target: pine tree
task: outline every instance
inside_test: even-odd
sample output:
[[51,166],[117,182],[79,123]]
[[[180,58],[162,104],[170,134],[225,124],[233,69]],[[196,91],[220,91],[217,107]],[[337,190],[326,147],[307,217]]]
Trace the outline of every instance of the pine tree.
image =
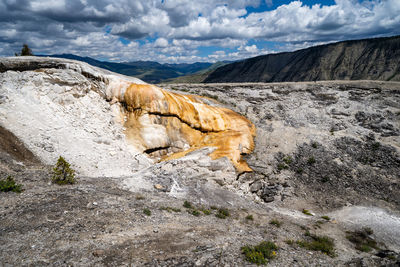
[[60,156],[53,170],[52,182],[60,185],[67,184],[73,184],[76,182],[75,175],[75,171],[71,168],[69,163],[61,156]]
[[20,54],[16,53],[15,52],[15,56],[33,56],[32,50],[29,48],[27,44],[23,44],[23,46],[21,50],[21,53]]

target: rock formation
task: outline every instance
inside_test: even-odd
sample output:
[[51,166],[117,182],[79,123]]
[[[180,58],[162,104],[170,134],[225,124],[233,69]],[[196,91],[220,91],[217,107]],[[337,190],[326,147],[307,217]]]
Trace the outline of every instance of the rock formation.
[[18,133],[27,146],[45,162],[50,163],[59,155],[64,155],[76,165],[84,175],[127,175],[150,162],[146,154],[156,158],[170,159],[179,157],[198,148],[209,146],[217,148],[210,155],[212,159],[228,157],[240,173],[251,170],[241,156],[249,153],[254,149],[253,139],[256,129],[251,122],[242,116],[226,108],[208,105],[213,102],[203,97],[172,93],[134,78],[119,75],[90,66],[85,63],[69,60],[29,57],[2,59],[0,63],[1,104],[0,111],[2,115],[1,124],[12,131]]

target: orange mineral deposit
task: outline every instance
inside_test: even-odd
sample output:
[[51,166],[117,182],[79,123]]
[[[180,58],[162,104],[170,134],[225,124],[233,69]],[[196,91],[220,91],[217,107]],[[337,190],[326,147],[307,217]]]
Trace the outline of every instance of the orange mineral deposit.
[[141,147],[145,153],[160,150],[167,151],[168,155],[164,155],[164,159],[171,159],[183,156],[189,152],[202,147],[208,146],[217,148],[210,155],[212,159],[227,157],[232,161],[238,172],[245,172],[252,171],[243,159],[242,155],[251,153],[254,147],[255,126],[246,118],[227,108],[211,106],[204,103],[202,97],[193,95],[187,95],[169,92],[153,85],[145,84],[131,84],[120,97],[119,101],[124,104],[126,120],[125,122],[126,132],[129,141],[134,143],[136,147]]

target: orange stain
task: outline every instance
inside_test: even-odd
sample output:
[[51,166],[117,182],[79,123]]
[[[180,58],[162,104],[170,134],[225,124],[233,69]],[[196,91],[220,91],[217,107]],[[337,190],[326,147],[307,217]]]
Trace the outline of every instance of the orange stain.
[[201,101],[201,97],[190,95],[183,95],[166,91],[156,86],[147,84],[131,84],[120,98],[121,102],[125,103],[127,119],[125,123],[127,139],[145,150],[160,147],[168,147],[178,142],[189,144],[190,148],[183,149],[165,157],[164,160],[179,158],[196,149],[207,146],[216,147],[215,151],[210,154],[212,159],[227,157],[231,160],[238,172],[245,172],[252,171],[246,162],[242,159],[242,155],[252,153],[254,146],[255,126],[244,117],[226,108],[209,106]]

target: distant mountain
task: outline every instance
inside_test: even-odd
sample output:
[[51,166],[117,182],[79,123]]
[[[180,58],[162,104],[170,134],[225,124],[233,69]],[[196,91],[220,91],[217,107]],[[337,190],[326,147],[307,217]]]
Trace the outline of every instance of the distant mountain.
[[88,57],[82,57],[71,54],[57,54],[55,55],[40,55],[43,56],[64,58],[82,61],[97,67],[99,67],[118,73],[130,76],[134,76],[146,82],[153,83],[159,83],[165,80],[197,72],[201,70],[206,69],[212,65],[212,63],[204,63],[198,62],[190,64],[185,63],[179,64],[161,64],[157,62],[149,61],[144,61],[126,62],[118,63],[95,60],[95,59]]
[[216,69],[227,64],[232,63],[232,61],[219,61],[206,68],[189,75],[181,76],[174,78],[168,79],[162,82],[171,83],[201,83],[203,82],[205,78],[207,78],[210,73]]
[[294,81],[341,80],[373,80],[400,81],[400,36],[391,37],[346,41],[312,47],[292,52],[287,52],[260,56],[229,64],[218,68],[207,76],[203,81],[207,83],[220,82],[275,82]]

